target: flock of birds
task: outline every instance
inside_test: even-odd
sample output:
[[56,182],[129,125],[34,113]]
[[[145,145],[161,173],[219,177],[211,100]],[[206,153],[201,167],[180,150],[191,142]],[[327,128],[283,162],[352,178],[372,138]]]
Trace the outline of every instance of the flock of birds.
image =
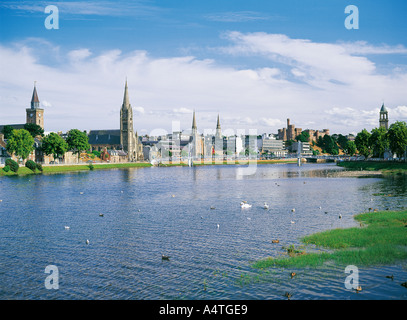
[[[240,203],[240,207],[243,209],[248,209],[252,207],[253,206],[246,201],[244,200],[243,199]],[[262,208],[266,210],[269,210],[270,208],[269,204],[265,201],[262,207]],[[162,260],[169,260],[169,256],[167,255],[162,255]],[[211,206],[210,205],[210,210],[215,210],[216,208],[217,207]],[[64,226],[65,230],[70,230],[70,226]],[[279,240],[272,240],[272,243],[279,243]],[[99,217],[104,217],[104,213],[99,213]],[[90,242],[88,238],[85,242],[89,246]],[[295,208],[292,208],[290,212],[295,213]],[[219,224],[216,225],[217,229],[221,228]],[[290,223],[293,224],[296,222],[292,220],[291,219]],[[343,215],[339,214],[339,219],[341,219]],[[171,197],[175,198],[175,194],[172,194]],[[251,217],[247,217],[248,220],[251,220]],[[83,193],[85,192],[80,192],[81,195],[85,194]],[[320,211],[323,207],[319,207]],[[325,215],[329,212],[325,211]],[[137,212],[140,212],[140,209],[138,209]],[[203,219],[203,216],[201,216],[201,219]],[[123,193],[123,191],[120,192]],[[0,202],[2,201],[1,199]]]

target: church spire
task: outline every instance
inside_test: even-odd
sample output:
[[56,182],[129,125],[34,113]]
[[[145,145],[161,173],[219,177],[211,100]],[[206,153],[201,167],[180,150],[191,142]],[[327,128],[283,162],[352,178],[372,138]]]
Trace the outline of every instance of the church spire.
[[192,130],[196,132],[197,128],[195,116],[195,111],[194,109],[193,115]]
[[125,88],[123,102],[123,107],[128,107],[130,105],[128,92],[127,79],[126,77]]
[[34,109],[39,108],[39,99],[37,94],[36,85],[36,81],[34,81],[34,86],[32,98],[31,103],[31,109]]
[[221,131],[220,120],[219,115],[218,113],[217,121],[216,132],[216,136],[217,138],[221,138],[222,136]]

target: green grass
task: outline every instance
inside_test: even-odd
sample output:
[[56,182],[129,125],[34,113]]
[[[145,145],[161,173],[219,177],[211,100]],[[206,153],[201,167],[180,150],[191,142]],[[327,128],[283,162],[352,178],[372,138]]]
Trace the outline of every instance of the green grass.
[[[88,164],[83,164],[79,165],[55,166],[43,166],[43,174],[52,173],[62,173],[78,171],[89,171],[91,170]],[[136,163],[127,163],[105,164],[93,164],[94,170],[113,169],[127,168],[140,167],[151,167],[151,163],[134,162]],[[19,169],[17,173],[11,172],[13,171],[6,172],[0,168],[0,176],[10,176],[23,175],[38,174],[42,174],[38,169],[34,172],[29,169],[25,167],[20,165]]]
[[322,232],[303,237],[301,240],[305,245],[314,245],[320,248],[331,250],[331,252],[311,253],[304,252],[300,255],[294,255],[293,257],[273,258],[262,259],[254,263],[252,267],[262,269],[274,266],[285,267],[289,266],[302,267],[317,267],[329,261],[347,265],[351,264],[363,266],[370,265],[378,265],[391,264],[401,260],[407,259],[407,210],[402,211],[388,211],[364,213],[355,216],[355,220],[361,223],[361,228],[335,229]]
[[338,165],[347,169],[354,170],[359,170],[378,171],[380,170],[386,172],[407,172],[407,162],[380,161],[343,161],[338,163]]

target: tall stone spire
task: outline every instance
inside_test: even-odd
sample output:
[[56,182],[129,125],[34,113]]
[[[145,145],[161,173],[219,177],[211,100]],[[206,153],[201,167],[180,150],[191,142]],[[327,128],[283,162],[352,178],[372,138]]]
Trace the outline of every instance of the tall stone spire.
[[128,91],[127,80],[127,79],[126,77],[125,88],[123,102],[123,107],[127,107],[130,106]]
[[192,129],[192,133],[195,134],[197,133],[197,128],[195,116],[195,111],[194,109],[193,116]]
[[219,139],[222,136],[221,133],[220,118],[218,113],[217,122],[216,131],[216,135]]
[[34,82],[34,86],[33,93],[31,103],[31,109],[36,109],[40,107],[39,104],[39,100],[36,88],[36,81]]

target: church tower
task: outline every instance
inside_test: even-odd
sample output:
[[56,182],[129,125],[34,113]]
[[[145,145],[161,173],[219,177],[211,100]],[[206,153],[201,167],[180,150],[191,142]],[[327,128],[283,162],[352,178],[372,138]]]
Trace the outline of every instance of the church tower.
[[129,161],[136,161],[138,158],[137,149],[137,145],[138,141],[136,141],[136,137],[134,133],[133,122],[133,113],[131,105],[130,105],[128,92],[127,79],[126,79],[124,95],[123,102],[120,113],[120,144],[122,145],[123,151],[127,152]]
[[196,121],[195,114],[195,110],[193,113],[192,130],[190,144],[191,142],[191,154],[193,157],[197,157],[199,148],[198,145],[198,137]]
[[217,121],[216,132],[215,136],[217,137],[215,138],[222,139],[221,129],[220,122],[219,114],[218,113]]
[[388,129],[388,112],[383,102],[380,112],[379,125],[379,126],[385,128],[387,131]]
[[31,101],[31,107],[26,109],[26,123],[29,124],[35,124],[39,125],[43,130],[44,128],[44,109],[40,108],[40,103],[37,92],[36,88],[36,84],[34,81],[34,86],[33,93]]

